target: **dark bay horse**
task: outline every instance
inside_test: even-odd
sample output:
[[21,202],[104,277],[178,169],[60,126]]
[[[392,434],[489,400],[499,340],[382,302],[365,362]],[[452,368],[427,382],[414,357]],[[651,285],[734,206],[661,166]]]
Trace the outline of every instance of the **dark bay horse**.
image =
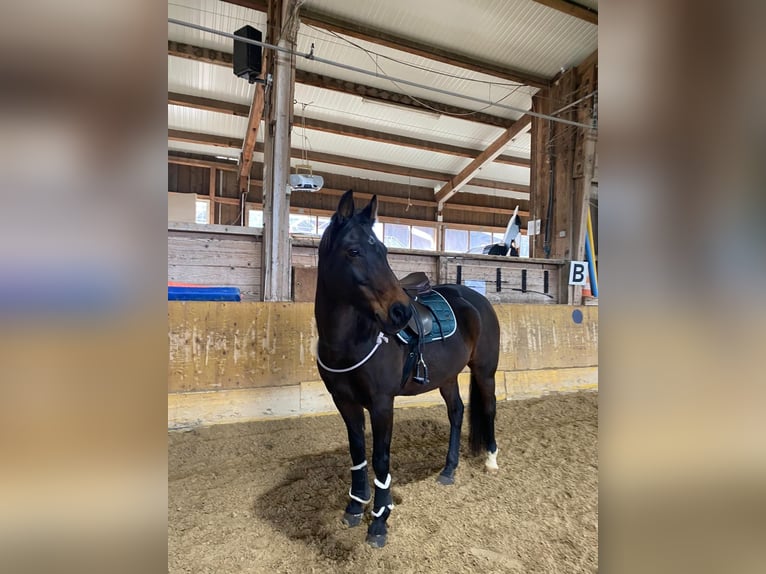
[[425,345],[424,357],[429,373],[429,382],[420,385],[411,375],[402,383],[408,347],[394,336],[407,324],[412,314],[411,303],[388,264],[386,247],[377,239],[372,230],[377,214],[377,197],[357,213],[350,189],[341,198],[337,210],[322,237],[319,249],[315,315],[319,338],[317,352],[319,372],[347,427],[352,462],[350,498],[343,519],[348,526],[358,525],[371,498],[365,450],[364,409],[369,410],[373,436],[372,465],[374,471],[375,497],[366,541],[376,548],[386,544],[386,522],[393,508],[389,468],[395,396],[420,394],[438,388],[447,405],[450,433],[446,463],[437,480],[442,484],[452,484],[458,463],[460,436],[464,409],[458,386],[458,375],[466,365],[470,368],[470,444],[473,453],[487,452],[486,469],[497,471],[494,425],[496,407],[494,379],[499,357],[499,324],[491,303],[478,293],[462,285],[440,285],[433,288],[449,302],[455,313],[457,328],[454,336]]

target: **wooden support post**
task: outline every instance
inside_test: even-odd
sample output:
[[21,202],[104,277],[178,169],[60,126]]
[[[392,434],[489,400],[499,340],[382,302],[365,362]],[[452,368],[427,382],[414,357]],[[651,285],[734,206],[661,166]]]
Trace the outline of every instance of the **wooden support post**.
[[[290,277],[291,261],[289,231],[289,212],[290,190],[289,185],[290,157],[290,135],[293,109],[294,61],[288,53],[280,52],[272,56],[273,89],[269,93],[269,109],[267,138],[271,141],[265,148],[264,183],[263,295],[265,301],[286,301],[290,299]],[[295,0],[272,0],[269,4],[268,42],[294,51],[299,23],[297,12],[299,3]]]
[[209,170],[210,171],[209,186],[209,223],[214,225],[215,221],[216,192],[216,178],[218,170],[215,167],[211,166]]
[[[530,220],[541,219],[541,234],[530,238],[530,256],[536,258],[545,258],[550,256],[544,251],[544,241],[546,225],[552,226],[554,221],[548,221],[547,213],[549,201],[551,164],[548,146],[550,139],[550,121],[539,117],[532,117],[531,130],[530,204],[529,208]],[[550,99],[550,90],[546,89],[541,91],[532,98],[532,110],[539,113],[549,114],[551,110]]]
[[[595,163],[596,145],[596,134],[594,130],[578,129],[573,169],[574,187],[572,226],[572,241],[573,247],[572,258],[581,261],[585,259],[585,240],[592,182]],[[596,61],[589,65],[578,69],[580,92],[589,93],[595,89],[597,80],[596,75]],[[590,123],[594,120],[595,100],[591,100],[579,107],[577,113],[577,121],[583,123]],[[578,286],[573,289],[572,304],[582,304],[582,287]]]

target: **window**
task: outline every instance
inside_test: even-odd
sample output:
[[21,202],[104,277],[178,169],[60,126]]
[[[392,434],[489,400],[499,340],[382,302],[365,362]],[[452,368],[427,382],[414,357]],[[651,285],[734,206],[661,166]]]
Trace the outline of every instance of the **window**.
[[315,216],[295,214],[289,214],[289,225],[290,233],[300,234],[317,235],[317,222]]
[[322,236],[324,232],[329,225],[331,218],[329,217],[320,217],[322,216],[318,217],[318,234]]
[[373,231],[376,237],[381,241],[384,236],[384,227],[383,223],[379,222],[376,222],[373,226]]
[[247,226],[259,228],[263,228],[263,211],[255,209],[249,209],[247,219]]
[[196,205],[195,222],[199,224],[210,224],[210,200],[200,199],[196,199]]
[[411,248],[414,249],[434,251],[436,248],[435,233],[435,229],[430,227],[412,226],[411,231]]
[[447,228],[445,231],[445,243],[444,250],[450,252],[457,252],[464,253],[468,251],[468,231],[452,229]]
[[483,247],[492,243],[492,232],[474,231],[470,231],[469,237],[470,241],[469,250],[474,251],[481,253]]
[[390,223],[384,223],[384,243],[387,247],[400,248],[406,249],[410,248],[410,226]]

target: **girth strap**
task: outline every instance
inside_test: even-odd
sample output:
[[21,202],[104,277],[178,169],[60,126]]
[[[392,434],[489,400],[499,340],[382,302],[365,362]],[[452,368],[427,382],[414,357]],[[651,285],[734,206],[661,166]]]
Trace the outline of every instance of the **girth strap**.
[[413,380],[418,383],[424,385],[429,383],[428,369],[423,356],[424,336],[422,324],[416,305],[410,304],[417,328],[417,337],[410,340],[408,347],[408,354],[403,369],[401,385],[403,387],[414,370]]

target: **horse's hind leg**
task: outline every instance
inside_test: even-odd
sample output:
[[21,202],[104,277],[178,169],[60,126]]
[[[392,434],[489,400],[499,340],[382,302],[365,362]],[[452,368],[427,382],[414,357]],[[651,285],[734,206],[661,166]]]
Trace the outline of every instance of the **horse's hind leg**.
[[450,433],[449,444],[445,467],[436,480],[441,484],[449,485],[454,483],[454,476],[459,460],[459,453],[461,429],[464,411],[464,406],[460,396],[457,377],[440,387],[440,392],[446,403],[450,425]]
[[482,449],[486,449],[487,457],[485,463],[485,469],[492,474],[498,470],[497,459],[497,447],[495,436],[496,399],[495,394],[495,368],[483,368],[478,365],[471,365],[470,408],[470,442],[473,453],[478,454]]
[[351,467],[352,483],[349,493],[350,500],[345,510],[343,521],[346,525],[353,527],[359,525],[363,517],[365,505],[371,501],[371,495],[368,480],[368,473],[365,449],[364,424],[365,420],[362,406],[352,402],[335,400],[336,405],[347,427],[350,452],[353,466]]

